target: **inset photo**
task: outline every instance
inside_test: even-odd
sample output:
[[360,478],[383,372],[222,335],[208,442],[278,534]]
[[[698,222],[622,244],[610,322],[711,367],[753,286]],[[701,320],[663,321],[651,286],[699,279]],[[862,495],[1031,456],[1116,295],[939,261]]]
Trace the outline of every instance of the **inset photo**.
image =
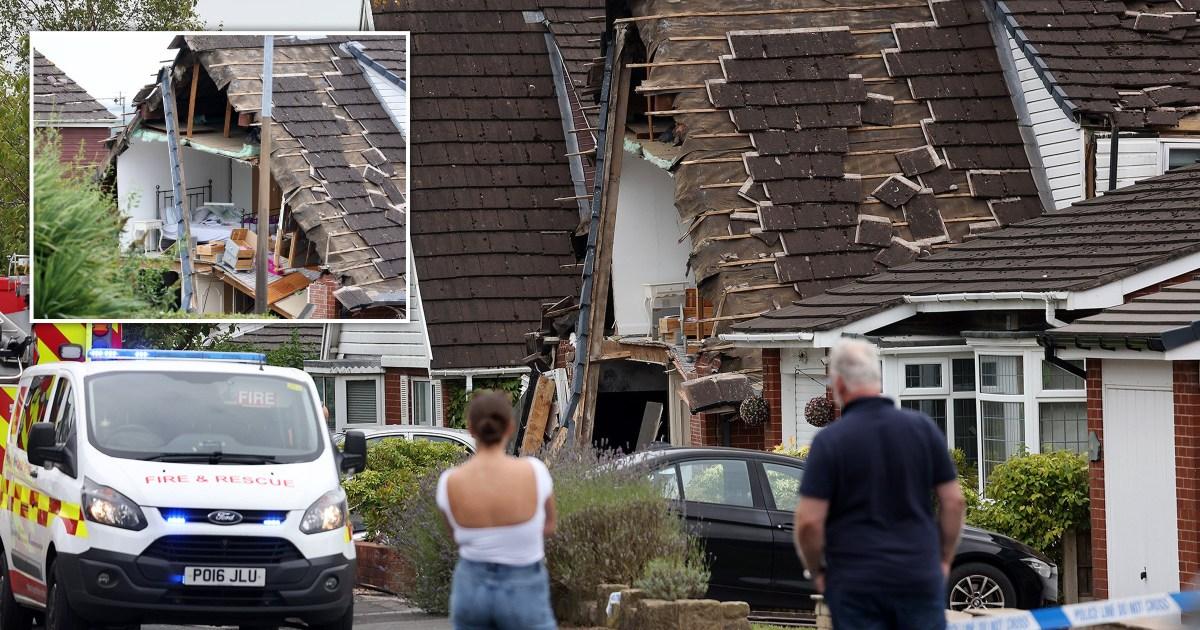
[[31,266],[32,321],[114,319],[130,321],[270,318],[407,321],[409,293],[407,33],[294,33],[36,32],[31,34],[31,236],[33,251]]

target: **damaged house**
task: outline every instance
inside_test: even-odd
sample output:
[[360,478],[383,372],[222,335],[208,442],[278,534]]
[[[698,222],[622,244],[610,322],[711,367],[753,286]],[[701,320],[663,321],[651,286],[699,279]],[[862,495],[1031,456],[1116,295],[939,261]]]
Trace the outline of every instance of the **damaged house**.
[[[407,309],[406,178],[407,150],[406,41],[403,36],[278,36],[274,41],[269,206],[272,236],[269,243],[268,300],[272,313],[285,318],[405,318]],[[180,239],[181,218],[174,202],[167,115],[174,115],[192,249],[194,312],[246,313],[252,311],[255,291],[253,256],[260,198],[259,187],[263,37],[222,35],[179,35],[169,46],[178,51],[174,62],[134,98],[137,114],[112,147],[113,176],[120,209],[128,218],[123,242],[155,256]]]
[[95,169],[104,163],[108,152],[105,146],[113,128],[119,126],[120,120],[40,52],[33,50],[33,68],[32,125],[38,129],[54,129],[59,135],[61,152],[60,159],[65,163],[78,164]]

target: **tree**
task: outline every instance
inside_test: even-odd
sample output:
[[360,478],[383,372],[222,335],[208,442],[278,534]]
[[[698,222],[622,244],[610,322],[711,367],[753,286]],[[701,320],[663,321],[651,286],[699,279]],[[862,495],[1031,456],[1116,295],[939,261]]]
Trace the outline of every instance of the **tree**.
[[25,74],[0,68],[0,263],[7,260],[10,255],[16,253],[25,254],[29,253],[28,232],[28,203],[29,199],[28,174],[28,78]]
[[194,10],[198,0],[6,0],[0,3],[0,51],[5,59],[26,59],[28,31],[51,31],[202,30],[203,24]]
[[110,197],[103,193],[95,182],[61,163],[57,135],[52,129],[40,132],[34,171],[34,314],[39,317],[60,318],[114,318],[127,317],[146,308],[145,303],[136,298],[119,257],[121,220]]
[[26,67],[28,58],[28,32],[32,30],[85,31],[120,30],[201,30],[203,25],[195,11],[196,0],[1,0],[0,5],[0,143],[0,255],[5,260],[13,253],[26,254],[31,250],[28,241],[28,126],[29,84]]
[[[128,324],[123,327],[123,346],[133,348],[179,350],[196,350],[206,348],[212,342],[218,323],[156,323],[152,324]],[[224,340],[228,333],[216,335],[218,342]]]

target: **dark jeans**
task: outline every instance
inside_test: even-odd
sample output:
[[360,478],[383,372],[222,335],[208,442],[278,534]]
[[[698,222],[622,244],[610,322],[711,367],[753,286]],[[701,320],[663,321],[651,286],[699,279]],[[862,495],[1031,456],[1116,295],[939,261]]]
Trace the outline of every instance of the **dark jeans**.
[[453,575],[450,603],[450,616],[454,630],[555,630],[557,626],[550,605],[548,574],[544,564],[540,562],[530,565],[516,566],[477,562],[459,559]]
[[935,596],[923,595],[901,595],[882,593],[854,593],[842,591],[827,591],[824,599],[830,610],[835,630],[946,630],[945,599],[940,593]]

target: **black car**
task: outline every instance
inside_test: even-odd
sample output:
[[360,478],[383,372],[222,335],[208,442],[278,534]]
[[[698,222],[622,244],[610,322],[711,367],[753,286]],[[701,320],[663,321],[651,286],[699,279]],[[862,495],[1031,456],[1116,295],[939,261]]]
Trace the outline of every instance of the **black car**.
[[[803,567],[793,547],[794,510],[804,466],[802,460],[778,454],[742,449],[707,447],[674,447],[643,451],[626,460],[648,469],[670,499],[676,501],[690,528],[703,542],[711,562],[709,598],[745,601],[755,610],[812,608],[810,597],[815,591],[810,582],[803,579]],[[1034,550],[1012,539],[968,525],[963,532],[949,579],[948,607],[957,610],[969,608],[1033,608],[1057,599],[1057,568]]]

